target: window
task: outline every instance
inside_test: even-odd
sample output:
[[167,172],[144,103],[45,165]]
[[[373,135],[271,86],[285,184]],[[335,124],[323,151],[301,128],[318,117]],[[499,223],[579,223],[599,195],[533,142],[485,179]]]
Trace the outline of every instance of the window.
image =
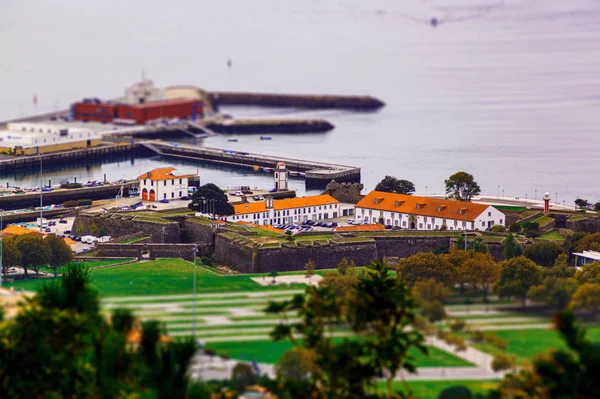
[[372,211],[373,210],[369,209],[369,215],[372,215]]
[[482,226],[485,227],[485,221],[482,221]]
[[395,220],[394,223],[395,226],[398,226],[399,225],[399,221],[397,220]]
[[151,179],[151,186],[153,186],[153,181]]
[[423,227],[423,223],[419,223],[419,229],[422,229]]
[[499,224],[503,224],[503,220],[501,218],[499,221]]
[[179,191],[179,197],[182,197],[182,193],[183,192]]
[[387,225],[390,225],[391,224],[390,219],[387,219],[386,222]]
[[491,217],[492,216],[490,211],[489,213],[488,211],[488,217]]
[[427,230],[430,230],[431,229],[431,225],[429,224],[427,224]]
[[166,193],[164,193],[163,196],[164,199],[166,199]]
[[167,185],[167,181],[165,179],[164,184],[165,187]]
[[171,194],[171,198],[174,198],[174,194],[173,191]]
[[182,184],[182,179],[179,179],[179,184]]
[[407,223],[406,221],[403,221],[402,224],[403,227],[406,227]]
[[171,181],[173,186],[175,182],[175,180],[172,180]]

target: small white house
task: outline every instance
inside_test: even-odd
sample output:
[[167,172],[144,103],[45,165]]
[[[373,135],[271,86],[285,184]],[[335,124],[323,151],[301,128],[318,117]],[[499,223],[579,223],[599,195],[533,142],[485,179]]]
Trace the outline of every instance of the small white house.
[[409,195],[372,191],[355,205],[355,219],[360,223],[372,224],[377,223],[415,230],[485,230],[495,225],[505,225],[505,215],[492,206],[483,204]]
[[139,195],[142,200],[146,201],[156,201],[178,199],[188,195],[188,181],[189,175],[176,175],[172,172],[177,168],[169,167],[165,167],[152,170],[138,177],[139,187]]

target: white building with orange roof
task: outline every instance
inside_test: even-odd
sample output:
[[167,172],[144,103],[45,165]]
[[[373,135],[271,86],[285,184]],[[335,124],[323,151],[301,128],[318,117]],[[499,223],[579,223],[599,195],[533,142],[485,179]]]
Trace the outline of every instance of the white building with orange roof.
[[175,175],[173,172],[177,169],[173,167],[156,168],[138,177],[139,187],[139,195],[142,200],[155,201],[178,199],[188,195],[188,181],[189,175]]
[[329,195],[325,194],[321,195],[275,200],[269,197],[264,201],[234,205],[235,214],[223,218],[227,221],[232,222],[244,221],[262,225],[301,223],[307,220],[318,220],[336,218],[341,215],[340,210],[340,202]]
[[464,202],[428,197],[424,197],[376,191],[372,191],[355,205],[355,219],[362,223],[378,223],[386,225],[397,226],[405,229],[418,230],[485,230],[495,225],[505,225],[505,215],[494,207],[489,205],[469,202]]

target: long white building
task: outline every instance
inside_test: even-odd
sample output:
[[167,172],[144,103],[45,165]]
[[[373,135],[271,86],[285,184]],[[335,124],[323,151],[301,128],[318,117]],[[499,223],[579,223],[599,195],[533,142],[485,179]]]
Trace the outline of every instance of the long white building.
[[332,218],[336,218],[341,215],[340,210],[340,202],[329,195],[312,196],[275,200],[269,197],[265,201],[234,205],[235,214],[225,217],[224,220],[231,222],[245,221],[259,225],[288,224],[295,223],[300,223],[307,220],[319,220]]
[[371,224],[377,223],[401,227],[405,229],[420,230],[485,230],[495,225],[505,225],[505,215],[490,205],[426,197],[372,191],[355,205],[355,219],[360,222]]

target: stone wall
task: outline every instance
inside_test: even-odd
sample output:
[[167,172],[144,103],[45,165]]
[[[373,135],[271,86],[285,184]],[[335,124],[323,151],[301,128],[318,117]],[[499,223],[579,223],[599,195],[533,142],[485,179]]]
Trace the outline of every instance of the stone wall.
[[79,233],[82,228],[82,235],[91,234],[90,227],[93,223],[97,226],[99,230],[103,230],[106,234],[116,238],[141,232],[151,236],[154,243],[180,243],[180,229],[178,223],[165,221],[163,223],[140,220],[129,215],[125,214],[108,214],[98,215],[81,214],[76,217],[71,231]]
[[145,256],[147,259],[168,258],[181,258],[193,262],[195,246],[194,244],[149,244],[145,243],[141,244],[125,244],[99,243],[96,252],[98,256],[107,257],[135,257],[141,259]]
[[183,223],[182,226],[185,232],[182,236],[182,242],[189,243],[193,243],[214,244],[216,236],[212,228],[209,224],[200,222],[191,218],[187,218]]
[[583,232],[592,233],[600,232],[600,218],[595,218],[593,219],[589,219],[573,221],[566,221],[566,228],[575,231],[579,231]]
[[330,195],[337,200],[341,202],[348,203],[352,203],[357,204],[364,196],[360,194],[365,185],[359,183],[339,183],[334,180],[327,184],[325,193]]
[[376,244],[378,258],[381,259],[389,257],[404,258],[420,252],[447,251],[450,245],[451,236],[405,236],[407,237],[395,236],[386,237],[384,236],[373,237]]
[[252,273],[254,269],[253,263],[255,256],[255,249],[247,246],[238,244],[234,240],[223,235],[217,235],[214,248],[213,259],[216,263],[228,266],[235,270],[246,273]]

